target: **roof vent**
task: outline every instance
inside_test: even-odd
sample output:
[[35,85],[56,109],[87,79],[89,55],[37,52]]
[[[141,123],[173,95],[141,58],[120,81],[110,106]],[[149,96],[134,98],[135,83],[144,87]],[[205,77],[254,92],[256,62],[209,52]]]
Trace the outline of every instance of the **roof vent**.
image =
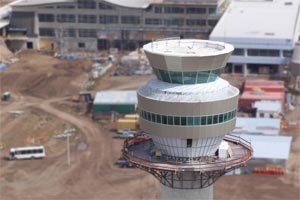
[[285,2],[284,5],[289,6],[293,5],[293,3],[291,2]]

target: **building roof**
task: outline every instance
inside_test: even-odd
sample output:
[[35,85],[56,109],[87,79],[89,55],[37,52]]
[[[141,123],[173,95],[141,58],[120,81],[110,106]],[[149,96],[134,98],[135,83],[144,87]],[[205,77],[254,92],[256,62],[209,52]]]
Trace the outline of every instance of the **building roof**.
[[232,45],[220,42],[214,42],[205,40],[187,39],[163,39],[165,40],[160,40],[149,43],[143,46],[144,51],[156,54],[162,55],[166,55],[179,57],[183,57],[200,56],[198,57],[213,56],[227,53],[233,51],[233,47]]
[[209,71],[219,69],[225,67],[227,61],[233,50],[233,45],[221,42],[216,42],[204,40],[192,39],[166,38],[149,43],[143,46],[143,49],[148,59],[151,66],[155,68],[164,70],[182,72]]
[[284,93],[280,92],[264,92],[264,91],[257,93],[254,91],[246,91],[240,96],[240,100],[246,99],[253,100],[277,100],[284,101]]
[[[233,43],[235,47],[242,47],[246,46],[250,48],[263,48],[267,49],[280,48],[292,49],[296,40],[297,40],[300,31],[299,24],[300,24],[299,15],[300,10],[299,7],[300,1],[296,0],[258,0],[236,1],[238,0],[232,2],[210,35],[211,40],[221,41]],[[256,46],[261,45],[263,46]]]
[[247,91],[252,91],[255,89],[260,89],[266,92],[283,92],[284,94],[285,90],[284,81],[268,80],[246,80],[244,90]]
[[279,135],[280,131],[280,124],[281,120],[280,119],[270,118],[253,118],[241,117],[237,117],[236,120],[236,127],[233,131],[233,133],[245,133],[253,135],[261,134],[266,135]]
[[264,88],[279,88],[284,90],[285,86],[284,88],[284,81],[268,80],[246,80],[245,83],[245,88],[251,88],[255,87]]
[[0,20],[0,29],[4,28],[4,27],[8,26],[9,22],[8,20]]
[[97,92],[94,100],[93,104],[137,104],[137,95],[136,91],[99,91],[101,92]]
[[289,156],[290,149],[292,137],[290,136],[261,136],[257,135],[239,134],[233,134],[239,136],[244,139],[250,142],[253,149],[253,158],[256,159],[260,158],[265,159],[281,159],[288,160]]
[[[130,0],[103,0],[109,3],[125,7],[136,8],[146,8],[151,4],[159,3],[168,4],[203,4],[214,5],[224,1],[226,0],[183,0],[185,1],[179,0]],[[39,5],[57,3],[76,2],[76,0],[22,0],[18,3],[14,5],[21,6],[28,6]]]
[[257,108],[258,111],[267,111],[271,112],[280,113],[282,112],[282,103],[279,101],[256,101],[253,105],[252,107],[255,108]]
[[75,0],[21,0],[16,3],[11,5],[14,6],[31,6],[42,5],[46,4],[61,3],[75,2]]
[[[156,1],[155,0],[105,0],[107,2],[118,5],[125,7],[138,8],[147,8],[151,3],[155,2]],[[156,0],[157,1],[160,2],[163,0]]]
[[227,81],[220,78],[217,78],[214,82],[199,84],[190,84],[186,85],[178,84],[174,84],[163,82],[157,79],[153,79],[148,82],[146,86],[141,87],[138,91],[139,94],[148,98],[157,100],[161,101],[174,102],[186,102],[190,103],[195,102],[206,102],[222,100],[231,98],[239,94],[239,90],[236,88],[230,85]]

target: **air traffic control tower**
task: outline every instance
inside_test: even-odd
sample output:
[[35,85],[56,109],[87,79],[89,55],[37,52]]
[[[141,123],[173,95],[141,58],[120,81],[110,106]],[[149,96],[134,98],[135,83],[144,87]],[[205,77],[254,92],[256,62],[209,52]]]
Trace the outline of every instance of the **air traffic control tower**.
[[137,137],[126,141],[124,145],[123,156],[139,168],[154,175],[162,185],[161,199],[213,199],[213,192],[212,185],[219,177],[236,168],[243,167],[252,155],[251,145],[246,141],[230,134],[235,127],[239,90],[228,83],[219,76],[234,48],[229,44],[202,40],[173,38],[151,42],[143,47],[157,78],[150,81],[138,90],[138,105],[140,116],[140,128],[150,136],[148,137]]

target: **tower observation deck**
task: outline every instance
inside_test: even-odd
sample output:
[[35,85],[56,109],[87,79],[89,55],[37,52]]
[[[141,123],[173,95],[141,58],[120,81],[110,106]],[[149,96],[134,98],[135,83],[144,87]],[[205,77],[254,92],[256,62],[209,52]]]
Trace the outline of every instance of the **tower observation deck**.
[[[150,81],[138,90],[138,105],[140,117],[140,128],[150,136],[148,137],[139,137],[127,140],[124,145],[123,156],[138,167],[154,175],[162,184],[162,199],[212,199],[212,184],[221,176],[227,172],[245,165],[252,155],[252,149],[249,142],[230,134],[235,127],[239,90],[223,80],[219,76],[234,48],[229,44],[202,40],[170,38],[146,44],[143,48],[157,78]],[[230,152],[225,158],[218,155],[218,150],[222,142],[228,144]]]

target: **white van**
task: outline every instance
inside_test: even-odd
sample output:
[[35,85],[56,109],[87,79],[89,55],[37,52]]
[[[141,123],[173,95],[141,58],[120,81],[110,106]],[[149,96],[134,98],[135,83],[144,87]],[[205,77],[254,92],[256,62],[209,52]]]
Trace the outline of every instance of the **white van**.
[[29,147],[25,147],[13,148],[10,149],[9,158],[10,160],[17,159],[29,159],[44,158],[45,156],[45,150],[44,146],[33,146]]

